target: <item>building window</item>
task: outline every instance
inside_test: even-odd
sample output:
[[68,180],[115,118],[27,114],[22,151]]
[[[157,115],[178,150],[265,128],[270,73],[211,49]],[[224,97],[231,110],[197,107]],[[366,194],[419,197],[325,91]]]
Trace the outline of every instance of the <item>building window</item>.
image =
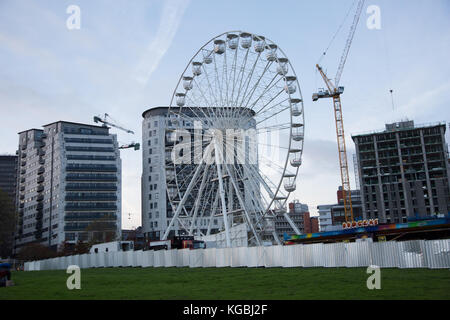
[[157,127],[158,126],[158,122],[156,120],[154,123],[154,127]]

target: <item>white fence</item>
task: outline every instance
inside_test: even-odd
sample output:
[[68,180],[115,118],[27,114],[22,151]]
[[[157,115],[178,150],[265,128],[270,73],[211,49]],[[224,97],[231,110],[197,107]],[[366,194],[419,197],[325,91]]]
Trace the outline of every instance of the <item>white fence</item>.
[[364,267],[375,265],[385,268],[450,268],[450,239],[445,240],[419,240],[400,242],[379,242],[375,243],[365,242],[293,245],[285,246],[254,247],[216,248],[191,250],[187,249],[176,250],[111,252],[107,253],[94,253],[62,257],[25,263],[25,271],[66,269],[70,265],[77,265],[81,268],[116,267],[188,267],[192,268],[209,267]]

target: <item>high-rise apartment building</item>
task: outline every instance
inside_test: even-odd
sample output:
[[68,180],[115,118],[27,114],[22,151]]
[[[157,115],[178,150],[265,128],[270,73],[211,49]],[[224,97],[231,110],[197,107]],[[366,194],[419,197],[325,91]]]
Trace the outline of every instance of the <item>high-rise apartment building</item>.
[[116,135],[109,134],[109,128],[85,124],[60,121],[43,126],[43,129],[31,129],[19,133],[19,165],[17,202],[19,214],[16,236],[16,248],[20,250],[23,245],[32,242],[37,242],[55,249],[63,242],[73,244],[78,241],[120,239],[121,225],[121,162]]
[[9,197],[11,202],[15,205],[16,197],[17,181],[18,159],[17,155],[0,155],[0,190],[6,193]]
[[[171,155],[167,150],[172,142],[170,136],[170,132],[174,127],[175,118],[171,114],[169,117],[169,107],[157,107],[146,110],[142,115],[143,117],[142,130],[142,153],[143,159],[142,184],[142,223],[143,231],[147,239],[152,240],[158,240],[162,237],[168,226],[173,213],[167,193],[167,186],[170,185],[175,193],[176,187],[173,180],[174,174],[173,167],[170,163]],[[207,233],[209,227],[209,234],[217,233],[222,228],[223,222],[221,217],[213,218],[209,226],[209,216],[197,220],[198,227],[202,229],[204,234]],[[194,128],[194,124],[186,120],[180,120],[176,127],[192,132]],[[185,233],[177,222],[173,227],[170,236],[175,235],[180,235]]]
[[419,216],[423,217],[435,214],[448,214],[450,210],[450,198],[449,183],[450,171],[448,163],[448,147],[445,141],[446,123],[415,126],[413,121],[405,121],[386,125],[384,131],[356,135],[352,137],[355,143],[358,158],[362,205],[364,218],[369,219],[378,218],[381,223],[388,223],[405,222],[410,217]]

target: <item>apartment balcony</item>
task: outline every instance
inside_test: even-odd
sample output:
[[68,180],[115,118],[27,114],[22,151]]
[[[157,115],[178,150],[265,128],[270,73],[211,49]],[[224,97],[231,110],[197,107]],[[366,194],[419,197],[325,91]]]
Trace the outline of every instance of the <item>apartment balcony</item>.
[[26,158],[27,154],[24,152],[21,153],[21,158]]
[[27,144],[22,144],[21,147],[22,150],[25,150],[27,148]]
[[20,178],[20,183],[24,183],[25,181],[25,177],[21,177],[23,178]]
[[37,188],[37,192],[41,192],[44,191],[44,186],[43,185],[39,185]]
[[114,195],[105,195],[99,194],[97,195],[66,195],[65,197],[65,201],[80,201],[84,202],[89,201],[116,201],[118,196]]
[[[88,227],[90,223],[69,223],[65,225],[64,230],[65,231],[85,231]],[[105,223],[101,226],[104,227],[101,229],[106,229],[103,231],[112,231],[116,230],[117,226],[117,224],[115,223]]]
[[117,191],[117,186],[114,184],[100,184],[86,183],[80,184],[74,183],[70,183],[66,185],[65,190],[68,191]]
[[117,157],[113,156],[107,156],[89,155],[74,155],[68,154],[66,156],[68,160],[90,160],[109,161],[115,161]]
[[22,170],[21,168],[20,174],[22,174],[22,175],[26,173],[26,169],[24,167]]
[[19,208],[24,208],[24,203],[23,202],[19,204]]
[[80,211],[84,211],[101,210],[103,211],[108,210],[117,210],[117,207],[115,203],[91,203],[87,202],[89,203],[80,203],[66,204],[65,209],[67,211],[75,211],[73,210]]
[[42,166],[38,169],[37,174],[38,172],[38,176],[39,175],[43,174],[45,172],[45,168],[46,167]]
[[114,152],[115,150],[114,148],[110,147],[88,147],[70,146],[66,146],[66,151],[72,151],[91,152]]
[[20,187],[20,191],[24,191],[25,190],[25,186],[23,185],[21,186]]
[[24,166],[28,163],[24,160],[21,161],[21,166]]
[[39,176],[37,179],[37,183],[41,183],[44,182],[44,177],[43,176]]
[[45,165],[45,159],[43,158],[39,158],[39,164],[43,165],[44,163]]
[[90,172],[117,172],[117,167],[113,165],[106,165],[86,164],[68,164],[66,167],[66,171],[69,172],[81,172],[85,171]]
[[42,209],[43,209],[43,205],[44,206],[42,202],[39,202],[36,207],[37,210]]
[[24,200],[25,196],[24,194],[21,194],[19,197],[20,200]]
[[37,196],[36,200],[39,202],[44,200],[44,195],[41,194]]
[[106,221],[116,221],[117,219],[117,215],[108,213],[108,214],[91,213],[87,212],[86,214],[82,213],[66,214],[64,218],[65,221],[99,221],[97,220]]
[[117,181],[117,176],[112,174],[108,175],[109,174],[67,174],[65,180],[68,181]]

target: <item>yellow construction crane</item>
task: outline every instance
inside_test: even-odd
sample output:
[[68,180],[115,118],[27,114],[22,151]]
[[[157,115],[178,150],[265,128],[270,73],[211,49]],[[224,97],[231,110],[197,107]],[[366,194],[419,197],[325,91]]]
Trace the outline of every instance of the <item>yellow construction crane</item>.
[[326,85],[327,89],[319,90],[319,93],[314,93],[312,98],[314,102],[322,98],[333,98],[333,103],[335,116],[337,140],[339,156],[340,168],[342,187],[342,191],[344,203],[345,220],[349,223],[349,215],[352,223],[354,221],[351,197],[351,190],[345,140],[342,107],[340,96],[344,91],[344,87],[340,87],[339,83],[348,54],[364,3],[364,0],[359,0],[356,11],[347,41],[340,62],[335,78],[334,83],[329,79],[321,67],[317,63],[316,67],[321,75]]

